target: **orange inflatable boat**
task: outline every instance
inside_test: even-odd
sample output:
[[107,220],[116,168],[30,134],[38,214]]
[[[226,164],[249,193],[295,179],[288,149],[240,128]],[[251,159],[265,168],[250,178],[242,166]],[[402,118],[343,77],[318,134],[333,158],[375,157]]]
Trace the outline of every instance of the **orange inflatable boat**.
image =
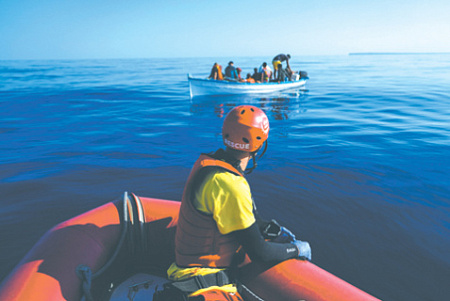
[[[155,289],[165,283],[166,270],[174,260],[174,236],[178,218],[179,202],[141,197],[126,193],[123,201],[111,202],[57,225],[45,234],[4,281],[0,288],[0,300],[16,301],[85,300],[147,300],[151,300]],[[374,297],[307,261],[293,259],[274,265],[263,265],[250,262],[239,268],[239,276],[243,286],[243,294],[246,300],[309,300],[379,300]]]

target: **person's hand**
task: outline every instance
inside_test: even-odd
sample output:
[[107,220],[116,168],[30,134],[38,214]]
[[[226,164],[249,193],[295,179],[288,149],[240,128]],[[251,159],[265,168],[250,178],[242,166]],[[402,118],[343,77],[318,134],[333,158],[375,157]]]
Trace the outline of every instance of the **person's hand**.
[[300,259],[307,260],[311,261],[311,250],[310,246],[308,242],[304,242],[299,240],[295,240],[293,243],[297,248],[299,252],[298,256]]
[[282,226],[281,228],[280,226],[280,232],[278,236],[272,240],[273,242],[282,243],[294,242],[296,240],[295,236],[291,231],[286,228]]

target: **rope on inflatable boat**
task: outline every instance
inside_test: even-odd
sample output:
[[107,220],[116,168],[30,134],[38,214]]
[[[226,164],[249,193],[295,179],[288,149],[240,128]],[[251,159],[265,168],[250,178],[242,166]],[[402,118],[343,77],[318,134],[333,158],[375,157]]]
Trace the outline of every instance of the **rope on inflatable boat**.
[[[90,267],[82,264],[78,265],[76,269],[76,273],[78,277],[82,282],[83,294],[82,300],[89,301],[93,301],[91,290],[92,280],[96,278],[102,274],[114,261],[122,247],[126,239],[128,230],[128,226],[130,222],[130,218],[128,208],[128,203],[133,208],[129,197],[128,192],[125,192],[123,202],[123,223],[121,219],[122,230],[118,245],[113,254],[107,263],[95,273],[93,275]],[[134,235],[128,235],[132,237]],[[133,241],[130,242],[133,244]]]
[[250,294],[253,299],[254,297],[254,300],[259,301],[266,301],[258,296],[248,288],[245,285],[241,284],[239,285],[240,289],[244,290],[249,294]]

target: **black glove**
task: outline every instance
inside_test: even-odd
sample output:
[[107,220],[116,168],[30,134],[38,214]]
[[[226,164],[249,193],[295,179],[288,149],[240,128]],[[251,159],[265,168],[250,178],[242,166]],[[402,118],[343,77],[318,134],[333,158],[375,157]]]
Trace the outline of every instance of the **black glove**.
[[295,241],[295,235],[290,231],[287,228],[280,226],[276,220],[273,220],[268,223],[262,228],[262,234],[265,239],[269,239],[274,242],[283,243],[291,242]]

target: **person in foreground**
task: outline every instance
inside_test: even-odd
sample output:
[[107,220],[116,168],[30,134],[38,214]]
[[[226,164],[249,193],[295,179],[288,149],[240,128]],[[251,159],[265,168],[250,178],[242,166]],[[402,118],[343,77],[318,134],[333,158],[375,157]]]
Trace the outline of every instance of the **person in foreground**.
[[[188,178],[183,195],[176,234],[175,243],[176,260],[168,270],[168,278],[173,281],[160,295],[166,294],[167,300],[243,300],[237,289],[236,283],[230,272],[243,260],[242,252],[246,253],[253,262],[279,262],[292,258],[311,260],[311,249],[308,243],[295,239],[294,235],[275,221],[267,222],[260,218],[253,201],[249,185],[244,175],[250,173],[256,166],[256,154],[264,147],[263,154],[266,148],[269,131],[269,122],[265,113],[257,107],[244,105],[233,108],[227,115],[223,124],[222,134],[226,150],[220,149],[214,153],[202,154],[196,162]],[[252,160],[252,167],[246,168]]]

